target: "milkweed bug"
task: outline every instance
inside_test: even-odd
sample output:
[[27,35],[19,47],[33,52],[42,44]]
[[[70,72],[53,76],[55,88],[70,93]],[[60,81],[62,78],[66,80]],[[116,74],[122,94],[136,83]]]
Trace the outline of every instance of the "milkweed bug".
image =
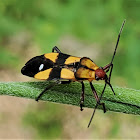
[[[114,56],[115,56],[119,41],[122,30],[125,23],[125,20],[124,20],[119,33],[115,49],[112,59],[110,63],[103,67],[98,67],[90,58],[86,57],[77,57],[62,53],[56,46],[52,49],[52,53],[49,53],[34,57],[28,61],[25,65],[21,70],[21,73],[24,75],[35,78],[41,80],[54,80],[55,82],[44,89],[39,95],[36,99],[37,102],[45,92],[57,84],[70,84],[68,83],[77,81],[81,83],[82,87],[82,92],[80,102],[80,108],[81,112],[83,110],[84,102],[84,96],[85,92],[84,91],[85,87],[83,81],[87,80],[90,84],[91,89],[97,102],[93,113],[88,126],[88,128],[90,124],[94,115],[95,111],[99,104],[103,106],[104,113],[106,112],[105,105],[104,103],[100,103],[100,101],[105,90],[107,84],[109,85],[111,89],[115,96],[115,93],[110,82],[112,72],[113,68],[113,64]],[[100,99],[92,83],[93,80],[103,80],[105,81],[105,85],[100,97]],[[109,76],[107,76],[107,72],[109,72],[110,70]],[[63,81],[66,80],[68,81]]]

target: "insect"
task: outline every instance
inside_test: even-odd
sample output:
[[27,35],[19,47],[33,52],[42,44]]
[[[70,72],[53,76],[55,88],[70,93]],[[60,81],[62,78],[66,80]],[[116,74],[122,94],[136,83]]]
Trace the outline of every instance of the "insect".
[[[113,68],[113,63],[114,57],[116,53],[117,48],[122,30],[125,23],[125,20],[124,20],[119,33],[115,49],[112,59],[110,63],[103,67],[100,67],[95,64],[90,58],[86,57],[77,57],[62,53],[56,46],[52,49],[52,53],[49,53],[34,57],[28,61],[25,65],[21,70],[21,73],[24,75],[35,78],[41,80],[54,80],[55,82],[44,89],[39,95],[36,99],[37,102],[45,92],[54,86],[58,84],[68,84],[76,81],[80,82],[82,87],[82,91],[80,101],[80,109],[82,112],[84,105],[84,100],[85,90],[84,92],[85,87],[83,81],[89,81],[90,86],[97,103],[88,126],[90,125],[96,109],[98,105],[102,105],[103,107],[104,113],[106,112],[105,105],[104,103],[100,103],[100,101],[107,85],[109,85],[111,89],[115,96],[115,93],[110,82],[112,72]],[[101,95],[99,99],[99,97],[92,83],[93,80],[103,80],[105,81],[105,85]],[[107,72],[109,72],[110,70],[109,76],[107,76]]]

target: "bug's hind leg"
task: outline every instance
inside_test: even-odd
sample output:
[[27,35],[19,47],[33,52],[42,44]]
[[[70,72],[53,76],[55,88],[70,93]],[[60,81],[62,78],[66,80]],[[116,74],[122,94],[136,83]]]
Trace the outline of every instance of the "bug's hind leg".
[[35,100],[38,101],[45,92],[57,84],[55,83],[54,83],[50,85],[43,90]]
[[100,103],[100,100],[94,87],[90,81],[90,85],[95,98],[98,104],[103,106],[103,108],[104,114],[106,111],[105,104],[104,103]]
[[60,80],[56,81],[56,82],[51,84],[43,90],[35,100],[38,101],[45,92],[50,89],[54,86],[58,84],[68,84],[72,81],[68,80],[70,81],[58,81]]
[[57,46],[56,46],[52,48],[52,52],[56,51],[58,53],[62,53],[58,48]]

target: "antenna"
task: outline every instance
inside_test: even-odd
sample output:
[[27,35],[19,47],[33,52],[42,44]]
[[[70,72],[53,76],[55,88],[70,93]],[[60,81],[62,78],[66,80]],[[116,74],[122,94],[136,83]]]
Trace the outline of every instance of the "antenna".
[[97,102],[93,112],[91,118],[89,122],[88,127],[88,129],[90,125],[94,116],[96,110],[98,106],[99,104],[100,106],[100,102],[102,98],[104,92],[107,84],[109,84],[109,85],[111,88],[114,94],[114,91],[110,83],[110,80],[113,67],[113,63],[112,65],[115,56],[119,41],[121,33],[122,33],[123,28],[126,21],[126,19],[125,19],[122,24],[121,29],[120,27],[120,31],[118,35],[117,41],[114,52],[111,62],[109,65],[109,70],[111,66],[111,68],[109,76],[109,82],[107,81],[108,79],[105,80],[105,85],[102,92],[98,102]]
[[118,45],[121,33],[122,33],[123,28],[126,21],[126,19],[125,19],[122,24],[118,37],[117,42],[115,48],[115,50],[111,61],[111,65],[113,63],[114,57],[115,56]]

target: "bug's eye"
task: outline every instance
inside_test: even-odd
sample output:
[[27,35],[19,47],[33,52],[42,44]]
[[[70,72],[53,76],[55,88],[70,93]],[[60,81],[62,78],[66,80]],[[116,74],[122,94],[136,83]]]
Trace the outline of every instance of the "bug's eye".
[[43,69],[44,65],[45,64],[41,64],[39,67],[39,71],[41,71]]

